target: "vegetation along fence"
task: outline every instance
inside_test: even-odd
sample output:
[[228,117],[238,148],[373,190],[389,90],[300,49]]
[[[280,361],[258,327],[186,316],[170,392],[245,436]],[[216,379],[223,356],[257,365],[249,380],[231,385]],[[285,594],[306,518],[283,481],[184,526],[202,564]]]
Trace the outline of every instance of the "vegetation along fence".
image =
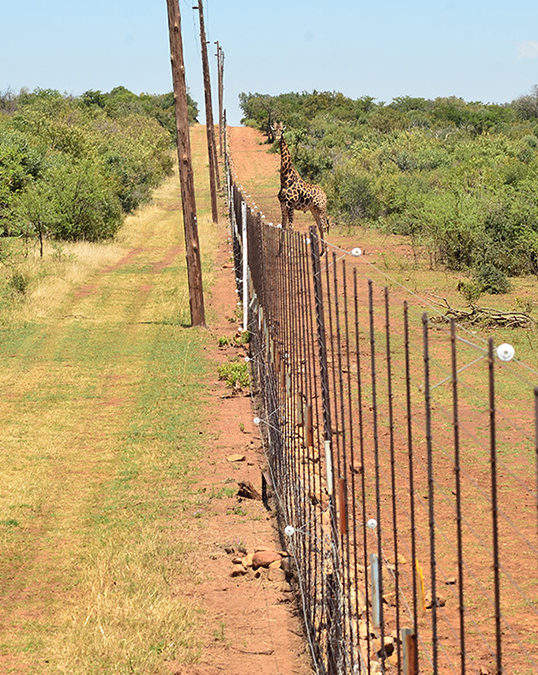
[[229,205],[238,292],[243,301],[244,325],[250,332],[250,362],[259,424],[264,438],[271,481],[303,609],[306,631],[317,673],[538,673],[537,609],[536,605],[538,389],[535,369],[512,357],[510,346],[496,346],[444,317],[442,311],[400,284],[355,250],[345,251],[329,245],[325,256],[316,230],[306,235],[271,225],[247,199],[233,174],[229,155],[226,160]]

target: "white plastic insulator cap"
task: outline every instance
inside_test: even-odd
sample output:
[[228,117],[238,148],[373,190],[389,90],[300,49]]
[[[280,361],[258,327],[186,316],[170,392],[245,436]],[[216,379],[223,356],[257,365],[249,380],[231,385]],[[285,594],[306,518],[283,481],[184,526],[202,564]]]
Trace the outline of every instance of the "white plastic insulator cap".
[[362,249],[358,247],[356,247],[352,249],[351,254],[356,257],[361,256],[362,254]]
[[368,528],[373,530],[376,529],[377,525],[377,523],[376,519],[372,518],[367,521],[367,526]]
[[305,240],[306,242],[306,244],[310,244],[311,243],[311,239],[307,237]]
[[259,425],[261,421],[259,417],[255,417],[254,419],[253,417],[253,422],[255,425]]
[[284,530],[284,533],[289,537],[293,536],[295,532],[295,528],[293,526],[289,525],[287,525]]
[[515,350],[513,346],[507,343],[503,343],[497,347],[497,354],[498,358],[502,361],[511,361],[515,354]]
[[251,360],[249,356],[245,356],[244,359],[246,363],[247,361],[247,363],[251,361],[249,360]]

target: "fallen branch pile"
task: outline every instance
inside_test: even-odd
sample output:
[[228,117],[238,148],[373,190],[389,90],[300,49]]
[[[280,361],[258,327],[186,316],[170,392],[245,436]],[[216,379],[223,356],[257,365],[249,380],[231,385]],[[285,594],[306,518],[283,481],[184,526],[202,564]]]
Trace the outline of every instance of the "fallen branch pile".
[[482,307],[471,305],[466,309],[460,309],[451,307],[445,298],[441,298],[448,309],[443,315],[429,318],[432,323],[447,323],[452,319],[459,323],[463,322],[484,327],[529,328],[535,327],[536,323],[530,315],[524,312],[508,311],[502,311],[486,307]]

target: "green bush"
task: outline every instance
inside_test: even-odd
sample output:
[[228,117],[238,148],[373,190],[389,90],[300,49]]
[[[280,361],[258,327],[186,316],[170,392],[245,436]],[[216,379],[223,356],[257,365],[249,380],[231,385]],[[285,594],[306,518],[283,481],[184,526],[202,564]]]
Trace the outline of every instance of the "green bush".
[[172,169],[172,143],[175,132],[175,119],[173,115],[173,95],[135,95],[121,86],[106,94],[91,90],[84,93],[80,99],[62,95],[54,90],[21,91],[20,95],[9,97],[9,106],[0,118],[0,234],[36,237],[42,248],[43,238],[99,240],[113,236],[120,226],[123,213],[131,212],[150,198],[151,192]]
[[363,218],[376,217],[378,210],[378,205],[371,182],[367,174],[358,167],[350,163],[337,168],[329,178],[326,185],[328,197],[332,213],[344,222],[353,223]]
[[227,386],[235,390],[240,389],[247,389],[250,385],[250,378],[247,363],[244,361],[233,360],[219,366],[218,373],[219,379],[225,380]]
[[505,273],[501,270],[490,263],[488,263],[476,271],[475,278],[479,288],[483,292],[493,294],[504,294],[510,290],[510,283]]
[[30,281],[29,277],[25,274],[20,272],[14,272],[11,276],[8,281],[8,286],[19,294],[24,295],[28,288]]
[[330,213],[349,225],[365,221],[370,225],[413,237],[413,242],[426,246],[437,263],[476,274],[482,269],[488,269],[492,281],[482,280],[485,290],[504,287],[502,277],[538,272],[538,130],[535,111],[538,90],[535,86],[532,95],[515,100],[511,105],[468,103],[458,97],[442,97],[432,100],[400,96],[388,104],[377,103],[370,97],[351,100],[336,92],[292,92],[274,96],[259,94],[241,94],[240,101],[247,120],[270,136],[269,122],[282,121],[287,127],[286,136],[296,166],[303,177],[320,183],[327,192]]

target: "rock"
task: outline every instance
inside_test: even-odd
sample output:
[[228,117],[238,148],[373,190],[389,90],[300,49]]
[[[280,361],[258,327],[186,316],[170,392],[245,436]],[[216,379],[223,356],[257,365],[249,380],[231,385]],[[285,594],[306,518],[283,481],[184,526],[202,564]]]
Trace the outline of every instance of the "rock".
[[243,558],[241,562],[244,568],[252,567],[253,557],[254,553],[249,553],[251,554],[248,554]]
[[288,575],[292,573],[292,562],[290,558],[288,557],[284,557],[280,562],[281,569],[285,571]]
[[258,492],[254,487],[250,481],[240,481],[238,484],[238,489],[237,496],[249,499],[257,500],[261,500],[261,496]]
[[273,582],[282,583],[286,582],[286,575],[285,571],[277,567],[271,567],[270,565],[268,572],[268,579]]
[[280,569],[281,567],[282,559],[278,559],[280,560],[275,560],[275,561],[270,563],[268,567],[270,568],[268,569],[276,569],[276,568]]
[[268,567],[273,562],[281,560],[282,556],[278,552],[270,550],[261,550],[255,552],[252,559],[252,566],[255,570],[260,567]]
[[233,455],[228,455],[226,458],[227,461],[232,463],[235,462],[240,462],[245,461],[245,455],[243,454],[231,454]]
[[456,577],[450,577],[445,580],[445,584],[448,585],[454,585],[458,582],[457,581]]
[[353,462],[352,469],[353,473],[360,475],[363,471],[363,467],[362,464],[355,462],[354,464]]

